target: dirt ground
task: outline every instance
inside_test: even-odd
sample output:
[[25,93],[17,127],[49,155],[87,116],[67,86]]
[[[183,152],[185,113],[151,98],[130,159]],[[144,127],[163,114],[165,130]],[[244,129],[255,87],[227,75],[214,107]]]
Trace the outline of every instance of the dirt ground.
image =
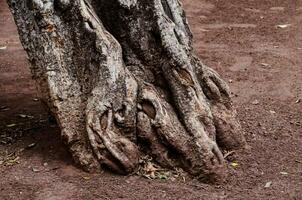
[[25,53],[20,45],[16,29],[6,4],[5,0],[0,0],[0,199],[25,199],[48,200],[83,199],[232,199],[288,199],[302,200],[302,32],[302,2],[298,0],[234,0],[230,1],[214,0],[182,0],[195,38],[195,49],[206,64],[217,70],[230,85],[238,112],[248,143],[251,148],[250,152],[238,152],[236,162],[230,163],[230,174],[226,182],[220,185],[206,185],[193,180],[178,181],[168,180],[150,180],[136,176],[119,176],[105,172],[101,174],[88,174],[75,167],[59,138],[59,128],[48,120],[48,116],[37,98],[34,85],[30,78],[29,66]]

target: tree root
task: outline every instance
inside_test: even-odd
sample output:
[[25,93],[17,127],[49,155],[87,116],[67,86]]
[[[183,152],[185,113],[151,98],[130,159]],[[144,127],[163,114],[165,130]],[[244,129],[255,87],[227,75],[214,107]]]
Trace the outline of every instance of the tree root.
[[73,1],[63,0],[28,0],[25,5],[22,0],[8,0],[20,33],[22,43],[28,54],[32,65],[31,69],[42,97],[56,117],[62,131],[62,136],[77,163],[88,170],[105,167],[119,173],[128,174],[136,171],[139,165],[139,160],[142,155],[150,155],[161,167],[172,168],[180,167],[195,176],[215,180],[225,176],[224,158],[220,148],[229,150],[239,148],[246,144],[230,98],[228,86],[215,71],[202,64],[192,51],[192,36],[180,3],[176,0],[112,0],[77,0]]

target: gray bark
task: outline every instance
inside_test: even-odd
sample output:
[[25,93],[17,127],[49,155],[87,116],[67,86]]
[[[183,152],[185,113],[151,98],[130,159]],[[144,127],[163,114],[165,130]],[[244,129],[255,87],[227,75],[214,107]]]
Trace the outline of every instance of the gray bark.
[[36,82],[42,99],[56,118],[61,130],[61,135],[76,162],[86,170],[93,170],[105,167],[120,173],[131,173],[138,169],[140,156],[151,155],[156,163],[167,168],[181,167],[192,175],[211,179],[224,176],[225,168],[222,150],[239,148],[246,144],[231,101],[228,86],[215,71],[204,65],[194,54],[192,47],[192,36],[183,10],[178,0],[70,0],[8,0],[17,25],[21,41],[29,57],[33,78]]

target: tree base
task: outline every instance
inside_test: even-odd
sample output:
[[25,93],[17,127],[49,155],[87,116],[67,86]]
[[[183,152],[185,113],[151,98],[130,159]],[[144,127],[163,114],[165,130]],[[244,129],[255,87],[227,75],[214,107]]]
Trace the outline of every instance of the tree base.
[[20,34],[22,43],[29,56],[32,73],[42,97],[56,118],[62,130],[62,136],[76,162],[87,170],[98,169],[104,166],[118,173],[127,174],[137,171],[141,155],[150,155],[159,166],[172,169],[179,166],[194,176],[215,180],[225,176],[224,159],[220,149],[235,149],[244,146],[245,142],[230,98],[228,86],[216,72],[202,64],[194,55],[192,48],[192,36],[180,3],[176,0],[130,0],[91,0],[77,0],[73,1],[63,0],[50,1],[28,0],[26,4],[21,0],[8,0]]

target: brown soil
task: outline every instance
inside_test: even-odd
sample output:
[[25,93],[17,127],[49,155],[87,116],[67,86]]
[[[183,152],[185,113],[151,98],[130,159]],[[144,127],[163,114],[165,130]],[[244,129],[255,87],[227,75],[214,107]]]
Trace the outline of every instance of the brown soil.
[[[225,183],[218,185],[206,185],[193,180],[178,181],[166,180],[150,180],[136,176],[119,176],[105,172],[101,174],[88,174],[76,168],[60,141],[58,127],[50,122],[41,104],[36,98],[34,83],[30,79],[29,65],[19,41],[14,23],[4,0],[0,1],[0,142],[0,199],[39,199],[43,200],[66,199],[291,199],[302,200],[302,81],[302,3],[298,0],[234,0],[230,1],[208,0],[182,0],[195,37],[195,48],[206,64],[214,68],[229,82],[248,143],[251,147],[250,152],[242,152],[233,157],[239,165],[236,166],[230,162],[230,175]],[[289,23],[287,27],[276,27]],[[1,49],[5,45],[8,49]]]

